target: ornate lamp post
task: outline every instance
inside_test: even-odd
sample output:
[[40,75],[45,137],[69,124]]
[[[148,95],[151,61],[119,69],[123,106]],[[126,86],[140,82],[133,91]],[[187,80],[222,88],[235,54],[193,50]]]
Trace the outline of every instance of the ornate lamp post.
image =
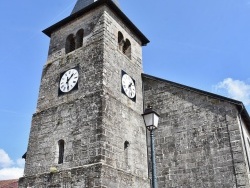
[[150,131],[151,147],[151,153],[152,171],[152,188],[156,188],[158,187],[157,184],[156,170],[155,157],[154,140],[154,131],[158,126],[159,117],[161,117],[151,108],[153,107],[149,106],[145,109],[144,114],[141,115],[143,116],[146,128]]

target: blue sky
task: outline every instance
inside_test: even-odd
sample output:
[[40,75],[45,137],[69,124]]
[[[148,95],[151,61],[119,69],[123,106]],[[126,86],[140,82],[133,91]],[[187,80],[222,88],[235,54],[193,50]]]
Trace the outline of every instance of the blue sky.
[[[250,110],[250,78],[249,74],[250,66],[250,0],[161,0],[155,1],[135,0],[120,0],[120,7],[131,20],[147,37],[151,41],[143,50],[143,61],[145,73],[182,84],[236,99],[244,102],[245,106]],[[41,31],[46,28],[69,15],[77,0],[26,0],[13,2],[8,0],[1,0],[0,5],[1,26],[0,35],[0,66],[0,84],[1,88],[0,97],[0,180],[14,178],[22,175],[23,161],[19,159],[26,152],[32,115],[35,111],[42,69],[46,62],[49,40]]]

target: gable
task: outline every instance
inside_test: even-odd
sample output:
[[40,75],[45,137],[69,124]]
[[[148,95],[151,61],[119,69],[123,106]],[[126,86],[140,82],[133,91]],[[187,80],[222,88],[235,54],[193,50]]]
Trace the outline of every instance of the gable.
[[[229,111],[229,107],[235,110],[235,114],[239,113],[240,114],[241,114],[243,120],[246,124],[249,130],[250,130],[250,118],[248,113],[244,105],[241,101],[239,101],[229,98],[212,93],[201,90],[170,81],[155,77],[150,75],[144,74],[142,74],[142,77],[144,85],[144,92],[151,92],[152,96],[156,94],[161,95],[159,94],[166,95],[167,93],[177,96],[175,97],[183,98],[183,100],[186,100],[195,105],[196,104],[200,102],[196,99],[202,100],[207,103],[207,108],[213,108],[218,107],[218,112],[220,111],[227,110]],[[227,108],[224,108],[226,104]],[[203,103],[204,107],[205,103]]]

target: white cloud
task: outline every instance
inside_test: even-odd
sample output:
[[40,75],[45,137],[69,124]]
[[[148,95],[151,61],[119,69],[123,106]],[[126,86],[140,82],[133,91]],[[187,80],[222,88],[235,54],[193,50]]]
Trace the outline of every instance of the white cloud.
[[8,155],[4,150],[0,149],[0,168],[3,168],[11,166],[13,163],[13,162]]
[[17,179],[23,176],[23,168],[13,167],[9,168],[6,168],[0,169],[0,180],[16,179]]
[[17,159],[16,164],[19,166],[17,167],[24,168],[25,162],[25,160],[20,158],[21,159]]
[[13,161],[6,152],[2,149],[0,149],[0,180],[17,179],[23,176],[24,164],[25,163],[23,159],[17,159],[16,162]]
[[236,100],[242,101],[245,105],[250,105],[250,85],[246,83],[243,81],[238,80],[234,80],[231,78],[227,78],[220,82],[215,86],[216,91],[221,94],[225,95]]

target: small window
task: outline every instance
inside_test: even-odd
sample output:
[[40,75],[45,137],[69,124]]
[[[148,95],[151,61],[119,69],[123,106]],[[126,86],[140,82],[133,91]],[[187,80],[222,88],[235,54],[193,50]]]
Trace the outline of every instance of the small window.
[[66,54],[71,52],[75,50],[75,42],[73,34],[72,34],[68,36],[66,40],[66,45],[65,50],[66,48]]
[[131,44],[129,40],[127,38],[126,41],[124,44],[123,48],[123,52],[127,57],[131,58]]
[[80,29],[76,34],[76,49],[82,47],[83,43],[83,39],[84,33],[83,29]]
[[58,140],[59,153],[58,164],[62,164],[64,160],[64,150],[65,144],[64,140],[60,140],[59,142]]
[[124,144],[124,150],[125,150],[129,147],[130,143],[127,141],[125,141]]
[[129,145],[131,144],[127,141],[125,141],[124,144],[124,161],[126,166],[128,167],[129,165],[129,152],[130,154],[129,149]]
[[124,41],[124,39],[122,34],[119,30],[118,35],[118,42],[119,50],[121,50],[122,52]]

